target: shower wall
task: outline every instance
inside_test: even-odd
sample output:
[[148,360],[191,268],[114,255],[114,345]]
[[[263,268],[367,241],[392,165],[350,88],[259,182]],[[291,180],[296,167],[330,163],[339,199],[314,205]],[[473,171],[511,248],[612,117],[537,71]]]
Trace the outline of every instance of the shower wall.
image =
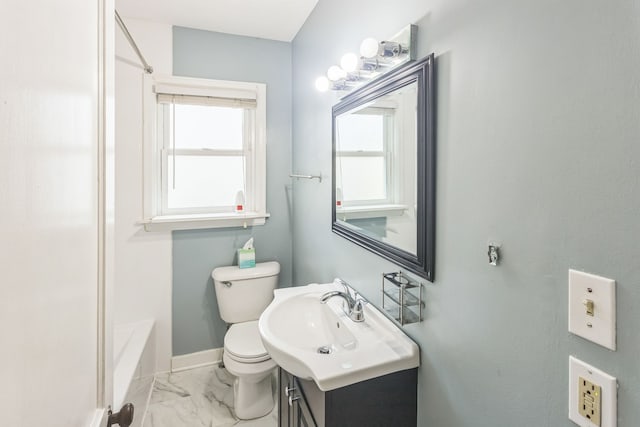
[[[166,371],[170,370],[171,346],[171,281],[172,273],[171,262],[172,244],[170,232],[146,232],[138,223],[142,218],[142,188],[143,97],[142,86],[144,72],[137,57],[119,29],[116,30],[116,82],[115,103],[116,125],[115,133],[116,141],[115,163],[116,167],[115,205],[115,260],[114,321],[116,325],[136,322],[146,319],[155,319],[156,371]],[[146,59],[154,67],[154,75],[170,75],[172,66],[172,30],[170,25],[145,22],[122,17],[125,23]]]

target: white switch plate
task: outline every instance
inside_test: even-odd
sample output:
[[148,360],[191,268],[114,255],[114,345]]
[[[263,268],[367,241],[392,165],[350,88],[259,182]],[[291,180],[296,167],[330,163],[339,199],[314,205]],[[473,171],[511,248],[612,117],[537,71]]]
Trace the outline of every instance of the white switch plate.
[[569,419],[581,427],[595,427],[596,425],[586,418],[579,414],[578,410],[579,388],[579,378],[581,377],[601,387],[601,420],[600,427],[616,427],[617,423],[617,379],[579,360],[570,355],[569,360]]
[[[569,318],[568,327],[569,331],[588,340],[615,351],[616,347],[616,316],[615,281],[610,279],[570,269],[569,274],[569,289],[568,308]],[[593,301],[593,316],[587,315],[587,308],[585,304],[587,300]]]

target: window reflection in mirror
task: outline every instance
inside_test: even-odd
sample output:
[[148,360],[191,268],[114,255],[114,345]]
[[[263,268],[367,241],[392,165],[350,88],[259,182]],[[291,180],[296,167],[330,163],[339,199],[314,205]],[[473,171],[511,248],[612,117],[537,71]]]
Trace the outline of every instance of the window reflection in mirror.
[[372,238],[394,246],[413,255],[417,254],[417,222],[416,217],[417,195],[416,189],[417,149],[416,143],[417,123],[416,111],[417,103],[417,83],[413,82],[373,101],[336,117],[335,130],[335,162],[336,220]]

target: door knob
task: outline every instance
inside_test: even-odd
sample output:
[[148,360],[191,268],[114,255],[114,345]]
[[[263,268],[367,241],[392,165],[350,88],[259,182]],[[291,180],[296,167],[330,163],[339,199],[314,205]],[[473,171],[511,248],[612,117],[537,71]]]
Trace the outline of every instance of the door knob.
[[289,394],[295,390],[297,389],[294,387],[289,387],[289,385],[288,384],[285,388],[285,396],[289,396]]
[[134,413],[134,404],[128,403],[121,408],[119,412],[114,413],[109,409],[108,416],[107,427],[111,427],[113,425],[118,425],[122,427],[129,427],[133,421]]
[[300,399],[300,396],[294,396],[293,393],[288,396],[288,402],[289,406],[293,406],[293,402]]

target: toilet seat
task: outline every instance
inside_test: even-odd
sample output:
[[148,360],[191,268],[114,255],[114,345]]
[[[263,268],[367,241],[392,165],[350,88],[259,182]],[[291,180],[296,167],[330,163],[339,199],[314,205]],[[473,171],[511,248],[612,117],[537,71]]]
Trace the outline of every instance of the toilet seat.
[[259,363],[270,359],[268,352],[263,346],[258,327],[258,320],[233,324],[226,333],[224,339],[224,346],[225,354],[232,359],[242,363]]

